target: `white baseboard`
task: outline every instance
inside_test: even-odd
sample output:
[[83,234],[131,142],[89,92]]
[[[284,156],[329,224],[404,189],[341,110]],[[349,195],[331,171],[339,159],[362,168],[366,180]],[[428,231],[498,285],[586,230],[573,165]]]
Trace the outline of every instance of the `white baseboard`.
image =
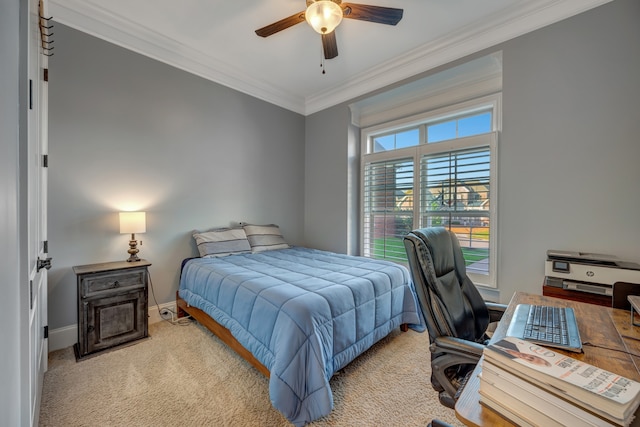
[[[49,331],[48,344],[48,351],[50,352],[68,347],[73,345],[78,341],[77,324],[73,324],[65,327],[54,329]],[[149,324],[160,322],[162,319],[159,314],[159,310],[166,308],[176,313],[176,302],[170,302],[168,303],[161,304],[149,307],[148,312],[148,320]]]
[[77,323],[72,325],[61,328],[54,329],[49,331],[48,342],[48,351],[50,352],[68,347],[74,345],[78,341],[77,328]]
[[[176,316],[176,302],[175,301],[167,303],[156,305],[158,306],[149,307],[149,324],[157,323],[163,320],[160,316],[159,311],[166,308],[174,313],[174,319]],[[169,317],[168,320],[172,320]]]

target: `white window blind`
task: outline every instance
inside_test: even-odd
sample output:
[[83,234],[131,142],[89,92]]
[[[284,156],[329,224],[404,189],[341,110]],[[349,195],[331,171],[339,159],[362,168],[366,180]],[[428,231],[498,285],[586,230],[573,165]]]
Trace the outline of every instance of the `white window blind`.
[[465,150],[422,156],[421,161],[420,183],[421,191],[420,227],[443,226],[454,232],[457,236],[464,254],[468,273],[489,275],[490,265],[490,222],[491,152],[489,147],[477,149]]
[[364,166],[363,219],[364,234],[363,239],[363,250],[365,255],[374,258],[382,258],[406,263],[406,255],[402,238],[412,229],[414,212],[413,195],[414,171],[414,158],[404,158],[368,163]]

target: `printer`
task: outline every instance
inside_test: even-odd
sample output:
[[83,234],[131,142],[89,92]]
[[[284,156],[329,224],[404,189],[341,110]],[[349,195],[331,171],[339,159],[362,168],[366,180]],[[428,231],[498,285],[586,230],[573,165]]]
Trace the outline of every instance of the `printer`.
[[613,285],[618,282],[640,284],[640,264],[621,260],[614,256],[590,253],[553,250],[548,250],[545,265],[545,284],[549,286],[609,296],[613,296]]

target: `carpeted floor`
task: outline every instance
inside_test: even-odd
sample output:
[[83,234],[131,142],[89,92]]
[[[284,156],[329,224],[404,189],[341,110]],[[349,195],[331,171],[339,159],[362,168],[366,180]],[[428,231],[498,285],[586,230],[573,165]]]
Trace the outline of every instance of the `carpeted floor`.
[[[45,374],[40,416],[40,426],[219,426],[288,426],[292,425],[269,403],[268,380],[198,323],[181,326],[160,322],[150,326],[151,339],[76,363],[72,347],[50,353],[49,358],[49,371]],[[435,417],[459,427],[453,410],[441,406],[429,383],[430,369],[427,333],[395,331],[332,378],[331,382],[334,398],[334,410],[327,416],[309,425],[314,427],[335,426],[424,426]]]

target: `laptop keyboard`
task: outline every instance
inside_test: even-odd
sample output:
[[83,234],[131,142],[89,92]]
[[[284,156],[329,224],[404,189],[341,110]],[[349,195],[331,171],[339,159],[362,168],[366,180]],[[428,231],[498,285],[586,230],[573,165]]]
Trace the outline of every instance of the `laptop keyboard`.
[[568,345],[569,341],[565,311],[559,307],[532,305],[528,315],[523,338],[563,345]]

